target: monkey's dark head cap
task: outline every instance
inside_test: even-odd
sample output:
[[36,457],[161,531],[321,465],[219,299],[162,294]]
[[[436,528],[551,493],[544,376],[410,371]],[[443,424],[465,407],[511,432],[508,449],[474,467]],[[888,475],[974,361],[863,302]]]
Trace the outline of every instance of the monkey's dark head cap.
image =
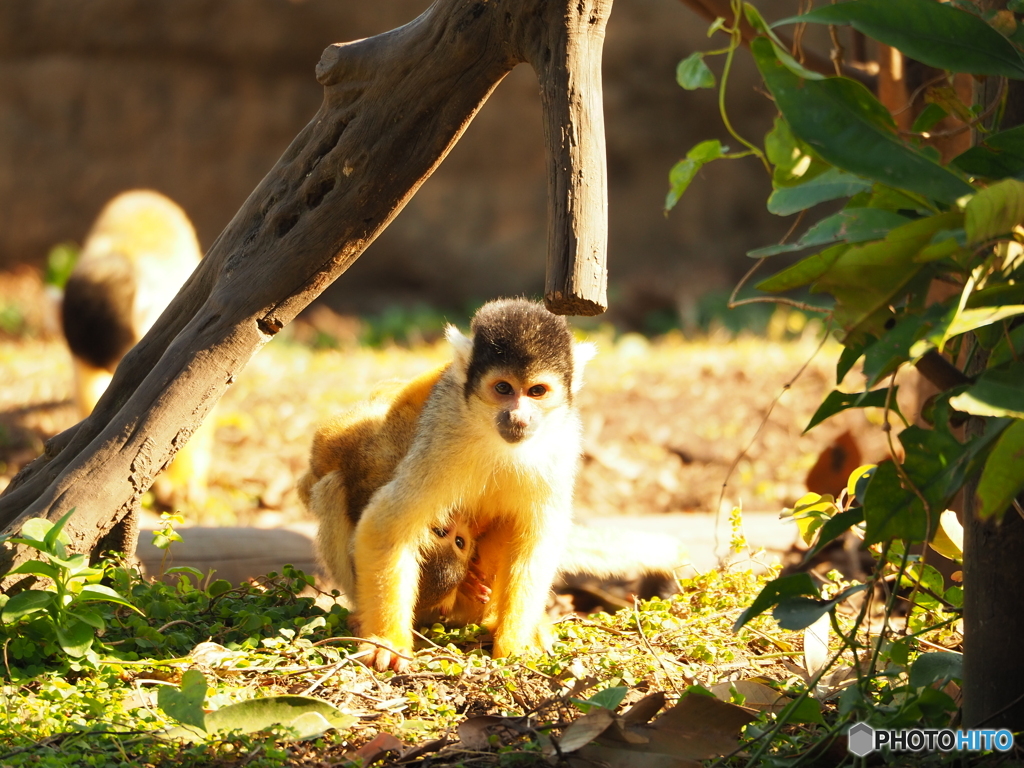
[[519,373],[526,378],[547,371],[555,372],[563,379],[567,393],[571,391],[573,369],[572,354],[573,336],[564,317],[552,314],[541,303],[520,299],[502,299],[487,303],[479,309],[472,320],[473,348],[466,384],[466,395],[473,390],[485,372],[498,367]]

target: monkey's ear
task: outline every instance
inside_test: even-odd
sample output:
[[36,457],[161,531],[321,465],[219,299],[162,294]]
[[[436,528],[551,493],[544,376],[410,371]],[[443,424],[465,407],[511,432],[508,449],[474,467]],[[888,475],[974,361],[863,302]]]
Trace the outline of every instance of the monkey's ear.
[[446,338],[451,345],[453,350],[453,364],[462,371],[467,371],[471,356],[473,343],[471,338],[467,337],[453,325],[450,324],[446,326],[445,333]]
[[583,383],[583,370],[585,366],[597,353],[597,346],[590,342],[578,342],[573,344],[573,372],[571,388],[574,394],[579,391]]

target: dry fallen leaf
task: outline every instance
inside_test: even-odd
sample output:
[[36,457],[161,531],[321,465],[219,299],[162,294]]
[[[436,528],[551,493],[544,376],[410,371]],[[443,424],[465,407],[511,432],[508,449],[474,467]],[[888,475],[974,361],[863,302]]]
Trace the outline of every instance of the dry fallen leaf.
[[762,711],[779,712],[790,703],[791,699],[765,684],[752,680],[743,680],[719,683],[709,689],[721,700],[728,702],[732,695],[733,688],[744,697],[743,706]]
[[380,733],[349,756],[353,758],[360,759],[361,765],[368,766],[390,753],[400,754],[405,746],[393,735],[386,733]]

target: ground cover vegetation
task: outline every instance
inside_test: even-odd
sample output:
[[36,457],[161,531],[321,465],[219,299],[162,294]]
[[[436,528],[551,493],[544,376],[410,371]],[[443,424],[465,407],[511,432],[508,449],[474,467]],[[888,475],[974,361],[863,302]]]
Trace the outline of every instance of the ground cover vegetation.
[[[292,568],[239,587],[184,569],[169,569],[170,581],[149,581],[116,559],[91,564],[64,551],[60,526],[34,520],[19,536],[40,555],[22,569],[48,579],[30,591],[2,599],[3,669],[0,763],[7,765],[286,765],[290,764],[623,765],[855,765],[842,735],[853,720],[889,728],[956,726],[960,695],[963,591],[929,565],[925,541],[955,559],[963,558],[955,516],[943,513],[959,489],[975,477],[981,515],[1001,517],[1021,489],[1021,332],[1012,319],[1024,311],[1018,280],[1024,219],[1024,147],[1019,130],[988,133],[978,146],[943,166],[921,141],[935,120],[957,107],[947,97],[906,136],[895,131],[891,114],[854,80],[811,73],[785,48],[753,7],[736,2],[733,20],[718,19],[711,29],[730,35],[719,83],[723,96],[730,63],[741,45],[741,17],[758,32],[749,46],[781,114],[763,149],[733,134],[745,149],[731,154],[716,140],[699,145],[672,173],[671,206],[705,163],[744,155],[762,160],[776,186],[768,207],[792,214],[833,199],[846,204],[793,241],[753,254],[762,258],[791,249],[816,251],[759,284],[762,291],[780,293],[807,286],[834,299],[830,316],[842,339],[835,390],[804,423],[823,427],[855,409],[872,408],[885,424],[900,418],[894,380],[905,368],[940,354],[964,378],[940,392],[926,411],[927,422],[886,438],[893,461],[858,468],[840,493],[796,498],[788,511],[808,545],[806,561],[845,535],[862,541],[877,565],[856,581],[833,570],[755,575],[737,511],[732,550],[749,558],[680,582],[681,593],[608,616],[572,617],[557,623],[554,654],[536,659],[491,660],[480,629],[424,628],[425,649],[411,675],[373,675],[351,657],[345,610],[310,595],[311,579]],[[991,78],[1024,78],[1013,10],[983,20],[969,4],[854,0],[805,13],[799,23],[849,24],[937,68]],[[1014,754],[875,754],[897,764],[994,764]],[[679,81],[686,87],[716,85],[702,54],[681,63]],[[999,106],[963,104],[962,118],[976,127]],[[948,299],[929,302],[927,288],[937,278],[956,288]],[[839,390],[857,363],[868,383],[862,392]],[[174,549],[173,520],[166,520],[159,543]],[[959,429],[966,415],[975,429]]]

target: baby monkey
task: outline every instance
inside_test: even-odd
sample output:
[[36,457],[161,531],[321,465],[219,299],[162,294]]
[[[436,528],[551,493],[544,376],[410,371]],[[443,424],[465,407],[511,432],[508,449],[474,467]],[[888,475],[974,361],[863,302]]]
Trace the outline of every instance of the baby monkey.
[[[376,644],[364,648],[377,669],[406,668],[401,654],[411,650],[413,621],[435,610],[457,623],[482,622],[494,632],[496,657],[547,645],[543,608],[571,525],[572,493],[580,451],[581,430],[575,397],[582,383],[582,368],[594,351],[592,345],[575,343],[564,319],[551,314],[541,304],[515,299],[489,302],[474,317],[469,338],[450,325],[446,333],[453,350],[453,361],[408,383],[385,385],[367,402],[323,426],[314,437],[309,473],[300,480],[299,494],[319,521],[318,548],[327,568],[356,606],[363,633]],[[458,529],[466,525],[468,547],[458,551]]]

